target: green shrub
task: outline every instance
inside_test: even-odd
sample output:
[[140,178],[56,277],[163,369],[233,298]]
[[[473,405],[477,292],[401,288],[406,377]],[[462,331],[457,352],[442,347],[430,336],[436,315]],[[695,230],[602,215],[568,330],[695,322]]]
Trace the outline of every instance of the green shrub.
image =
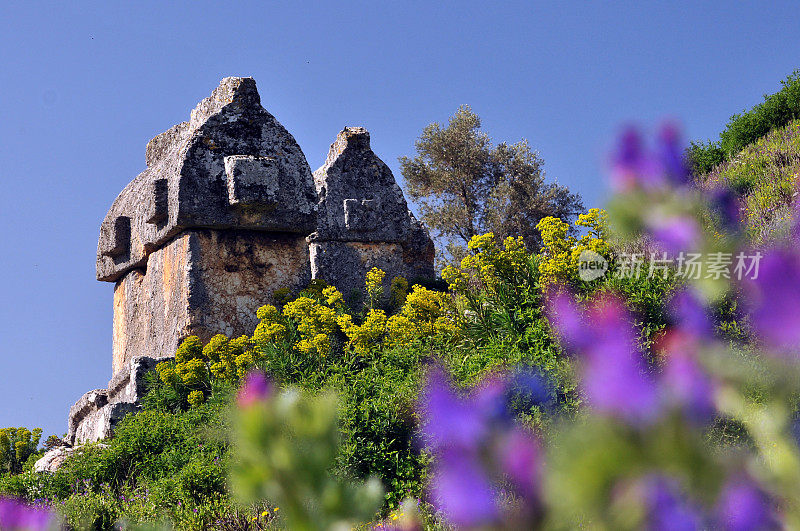
[[115,525],[120,515],[120,509],[116,500],[107,494],[89,493],[71,496],[67,498],[62,506],[61,511],[68,525],[75,529],[98,531],[109,531],[115,529]]
[[22,471],[23,464],[27,461],[29,457],[37,451],[42,432],[41,428],[37,428],[32,431],[23,427],[13,428],[8,428],[0,429],[0,472],[8,472],[12,474],[18,473]]
[[781,82],[782,87],[780,91],[771,95],[765,95],[763,102],[740,114],[735,114],[731,117],[717,142],[692,142],[687,152],[690,165],[695,175],[704,175],[723,162],[731,159],[744,148],[775,129],[779,128],[800,117],[800,70],[797,70]]

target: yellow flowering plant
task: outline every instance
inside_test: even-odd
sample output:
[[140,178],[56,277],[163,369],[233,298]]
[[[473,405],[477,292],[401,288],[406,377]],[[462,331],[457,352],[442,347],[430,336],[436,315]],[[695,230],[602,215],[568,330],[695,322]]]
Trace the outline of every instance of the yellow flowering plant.
[[428,289],[418,285],[414,285],[399,313],[386,320],[387,344],[398,345],[424,339],[441,337],[445,335],[455,339],[459,330],[451,298],[449,294]]
[[463,258],[458,266],[448,266],[442,271],[442,275],[455,299],[462,328],[476,338],[494,336],[509,328],[517,330],[526,322],[525,313],[536,307],[539,299],[537,257],[527,250],[522,238],[507,237],[500,245],[492,233],[472,237],[468,245],[469,254]]
[[374,308],[380,301],[383,295],[383,283],[385,276],[385,272],[377,267],[373,267],[366,275],[365,285],[369,301],[369,305],[370,309]]
[[204,347],[198,336],[191,336],[185,339],[177,349],[175,359],[162,362],[156,366],[156,371],[162,383],[176,391],[179,396],[184,396],[189,405],[196,406],[204,402],[212,388],[212,380],[216,379],[234,381],[250,371],[262,357],[251,338],[247,336],[231,339],[218,333]]
[[545,288],[555,283],[567,283],[580,287],[578,274],[581,254],[586,251],[590,251],[603,257],[611,263],[613,256],[611,247],[608,241],[608,216],[605,210],[594,208],[583,214],[579,215],[574,225],[578,229],[585,228],[585,234],[580,237],[573,236],[570,232],[570,226],[559,218],[549,217],[544,218],[536,225],[542,236],[543,244],[538,265],[541,285]]

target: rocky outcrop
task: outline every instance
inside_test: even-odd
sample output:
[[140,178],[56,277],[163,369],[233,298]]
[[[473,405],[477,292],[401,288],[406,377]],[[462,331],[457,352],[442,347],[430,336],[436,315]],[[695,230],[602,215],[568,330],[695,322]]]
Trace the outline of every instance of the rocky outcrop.
[[65,442],[69,447],[89,442],[96,442],[112,436],[115,427],[127,414],[138,411],[140,407],[140,401],[145,391],[145,376],[159,361],[148,357],[135,357],[128,362],[111,380],[107,389],[98,389],[87,392],[69,409],[68,430]]
[[192,111],[190,119],[153,138],[145,149],[147,168],[119,193],[101,225],[96,262],[97,279],[115,283],[112,367],[115,374],[135,355],[158,359],[173,355],[181,340],[193,334],[205,341],[217,333],[233,336],[253,333],[257,307],[270,302],[275,291],[297,291],[314,278],[322,278],[347,294],[363,288],[365,273],[374,266],[387,271],[386,283],[399,274],[411,279],[433,276],[433,245],[425,229],[413,216],[389,168],[371,150],[369,133],[361,127],[344,128],[332,146],[325,163],[313,176],[302,151],[290,133],[262,106],[253,78],[224,78],[218,87]]
[[34,463],[34,472],[54,472],[63,465],[64,462],[77,451],[77,449],[69,446],[59,446],[49,450],[39,459]]
[[434,246],[426,230],[410,211],[406,201],[389,168],[371,149],[369,133],[362,127],[348,127],[339,133],[330,150],[324,165],[314,172],[314,181],[319,198],[317,230],[309,236],[312,277],[323,279],[336,286],[346,294],[363,289],[366,272],[375,267],[385,270],[387,283],[395,276],[403,276],[408,279],[433,278]]
[[63,462],[87,443],[95,443],[111,437],[117,424],[128,414],[137,412],[140,408],[142,398],[146,391],[146,376],[160,360],[147,357],[133,357],[110,380],[107,389],[97,389],[87,392],[70,408],[68,420],[68,431],[62,445],[49,450],[34,464],[34,469],[39,472],[53,472],[61,466]]
[[[85,450],[88,446],[84,445],[72,447],[73,446],[62,445],[50,449],[39,459],[34,464],[34,472],[45,472],[52,473],[59,469],[70,457]],[[107,444],[98,443],[90,446],[97,448],[108,448]]]
[[101,224],[96,259],[96,279],[114,283],[113,376],[107,388],[89,391],[70,408],[66,446],[49,452],[41,467],[52,468],[65,459],[75,445],[107,439],[124,416],[139,409],[145,375],[161,359],[172,357],[181,341],[192,334],[206,340],[219,333],[232,337],[252,333],[257,324],[256,310],[280,290],[298,291],[313,278],[322,278],[346,294],[363,289],[366,272],[376,266],[387,272],[386,283],[399,274],[410,280],[433,277],[433,244],[424,226],[414,218],[388,166],[371,151],[369,133],[361,127],[347,127],[338,135],[323,166],[313,174],[300,147],[290,133],[262,106],[253,78],[228,77],[191,112],[190,118],[150,140],[145,151],[146,169],[133,179],[116,198]]

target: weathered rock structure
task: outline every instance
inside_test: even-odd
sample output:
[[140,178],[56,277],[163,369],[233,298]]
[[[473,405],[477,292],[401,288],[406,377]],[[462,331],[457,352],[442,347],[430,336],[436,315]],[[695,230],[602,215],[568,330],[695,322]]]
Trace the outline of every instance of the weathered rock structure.
[[172,354],[181,339],[194,334],[206,339],[218,333],[237,335],[251,332],[256,325],[255,310],[266,301],[264,296],[279,288],[297,289],[311,279],[306,236],[315,229],[317,200],[310,169],[302,151],[288,131],[261,106],[254,80],[247,78],[225,78],[209,98],[202,101],[192,112],[190,119],[151,139],[146,150],[147,169],[136,177],[118,196],[101,225],[97,259],[97,280],[114,282],[113,368],[115,372],[134,355],[161,358]]
[[[290,133],[263,107],[253,78],[224,78],[218,87],[192,111],[190,119],[151,139],[146,148],[146,169],[121,191],[101,224],[96,267],[98,280],[114,283],[113,374],[108,388],[88,392],[70,409],[68,446],[106,438],[124,415],[138,408],[144,374],[161,359],[171,357],[182,339],[194,334],[205,340],[220,332],[231,337],[252,333],[257,323],[256,312],[278,289],[300,290],[313,278],[322,278],[346,294],[363,288],[366,271],[377,266],[387,272],[387,281],[398,274],[411,279],[433,276],[433,244],[425,228],[413,217],[389,168],[371,151],[368,131],[362,128],[344,128],[332,145],[325,164],[313,174],[302,151]],[[57,462],[55,452],[48,458]]]
[[434,247],[426,229],[410,212],[406,201],[389,168],[371,149],[369,133],[362,127],[348,127],[338,134],[336,141],[332,144],[324,165],[314,172],[314,181],[319,198],[317,230],[309,236],[312,277],[324,279],[335,285],[346,295],[363,287],[365,272],[376,266],[389,273],[386,278],[399,275],[410,279],[433,276]]

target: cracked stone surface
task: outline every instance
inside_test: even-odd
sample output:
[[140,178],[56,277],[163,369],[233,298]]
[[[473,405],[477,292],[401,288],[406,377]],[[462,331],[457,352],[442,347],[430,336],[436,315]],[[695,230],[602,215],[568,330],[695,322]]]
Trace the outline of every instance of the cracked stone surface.
[[[70,409],[68,420],[68,432],[63,442],[69,447],[90,442],[96,442],[112,436],[115,427],[127,414],[138,411],[140,407],[140,401],[145,391],[145,376],[160,361],[149,357],[140,356],[132,359],[113,376],[106,389],[95,389],[84,394]],[[51,457],[55,460],[60,454],[54,453]]]

